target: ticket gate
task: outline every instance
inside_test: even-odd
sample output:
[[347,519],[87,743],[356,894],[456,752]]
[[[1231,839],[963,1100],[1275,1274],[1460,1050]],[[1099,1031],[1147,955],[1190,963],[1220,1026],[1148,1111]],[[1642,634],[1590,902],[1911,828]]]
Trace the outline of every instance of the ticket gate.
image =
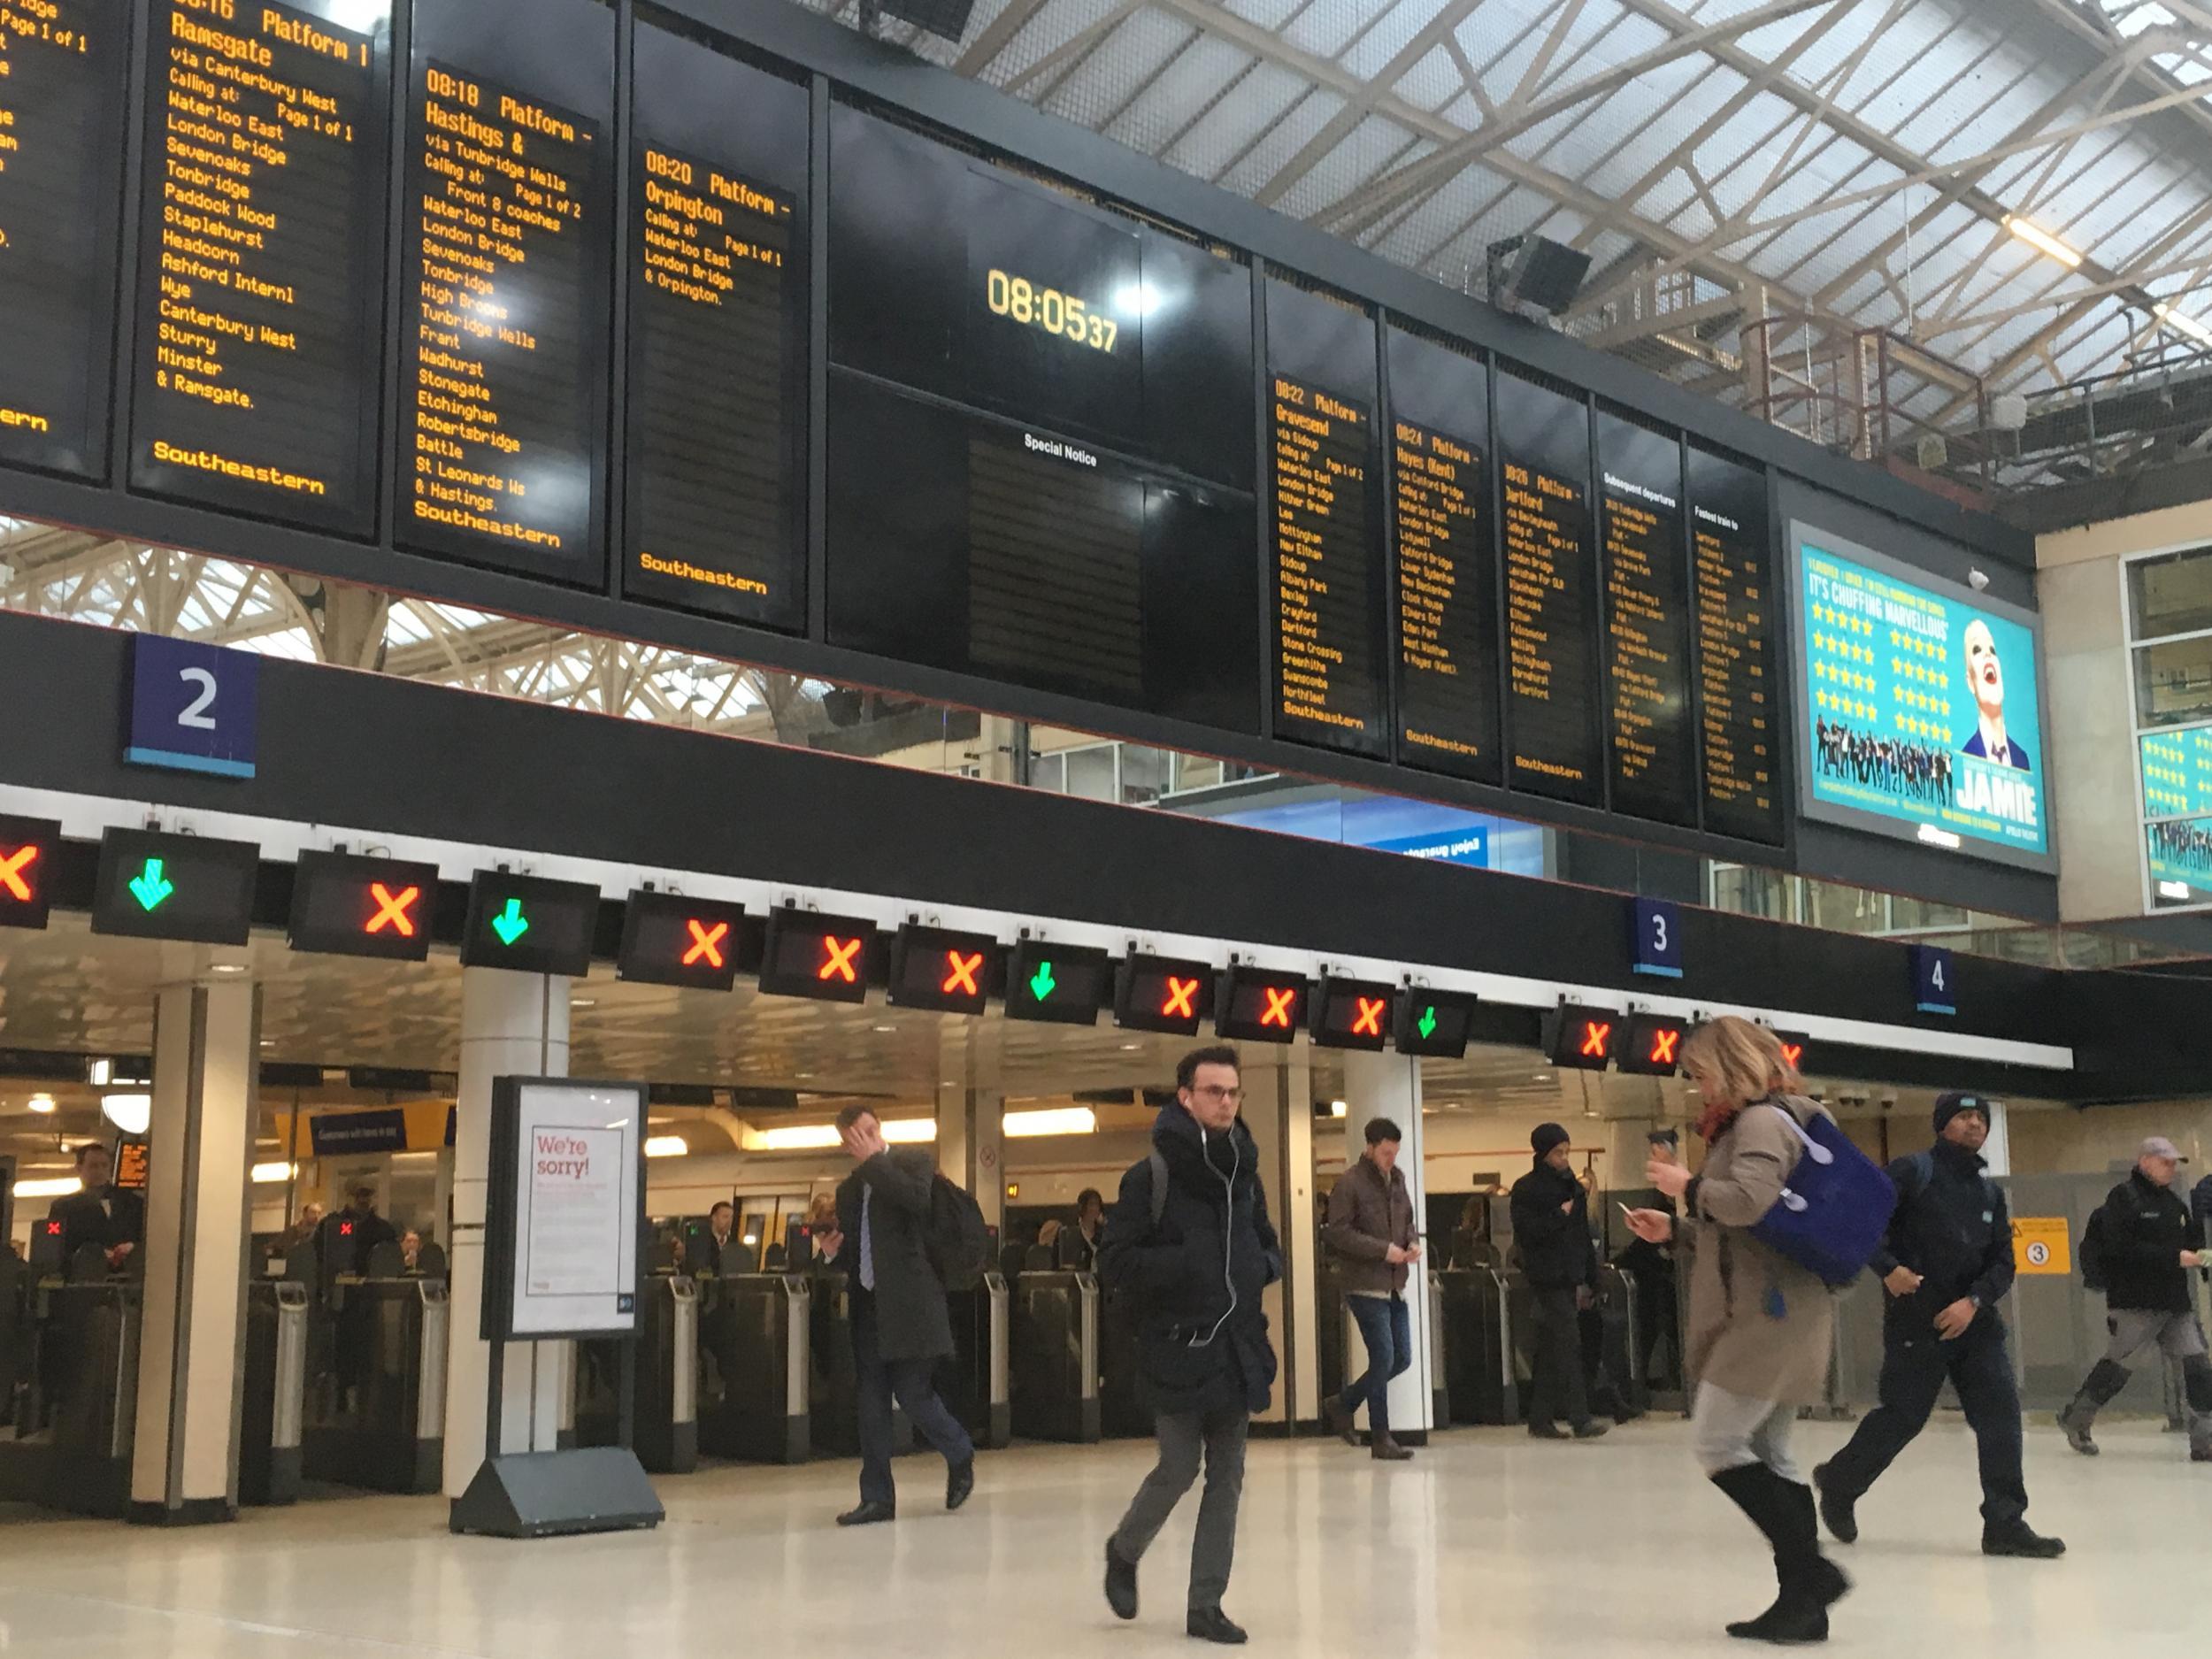
[[0,1498],[104,1517],[120,1518],[128,1508],[137,1399],[142,1286],[138,1279],[111,1278],[96,1250],[74,1282],[12,1272],[12,1314],[7,1322],[15,1385],[6,1402],[12,1409],[0,1426]]
[[1022,1438],[1090,1443],[1102,1435],[1100,1350],[1100,1296],[1096,1278],[1082,1271],[1025,1272],[1014,1286],[1010,1320],[1012,1429]]
[[303,1464],[308,1479],[390,1492],[428,1494],[442,1487],[449,1308],[444,1280],[424,1278],[364,1279],[334,1279],[327,1298],[310,1319]]
[[949,1367],[944,1396],[979,1448],[1000,1448],[1010,1444],[1012,1437],[1010,1330],[1012,1294],[1004,1275],[990,1271],[972,1290],[951,1293],[948,1297],[956,1351]]
[[1135,1300],[1126,1292],[1103,1292],[1100,1305],[1101,1422],[1102,1436],[1112,1438],[1148,1438],[1153,1432],[1153,1417],[1144,1399],[1139,1371],[1139,1350]]
[[303,1442],[310,1294],[303,1283],[264,1279],[250,1284],[247,1307],[245,1369],[241,1382],[239,1502],[245,1505],[273,1506],[292,1503],[299,1498],[303,1474]]
[[1511,1302],[1505,1274],[1493,1266],[1436,1270],[1431,1279],[1441,1301],[1448,1417],[1441,1419],[1461,1424],[1504,1425],[1518,1421],[1522,1411],[1520,1376],[1516,1368]]
[[[691,1279],[662,1273],[645,1280],[634,1350],[634,1386],[632,1448],[644,1469],[655,1474],[693,1472],[698,1463],[700,1363],[697,1289]],[[579,1342],[574,1382],[574,1445],[612,1446],[618,1439],[619,1379],[624,1343],[613,1340]]]
[[697,1440],[700,1450],[717,1456],[787,1463],[806,1462],[811,1448],[813,1282],[805,1275],[743,1274],[697,1281],[698,1352]]

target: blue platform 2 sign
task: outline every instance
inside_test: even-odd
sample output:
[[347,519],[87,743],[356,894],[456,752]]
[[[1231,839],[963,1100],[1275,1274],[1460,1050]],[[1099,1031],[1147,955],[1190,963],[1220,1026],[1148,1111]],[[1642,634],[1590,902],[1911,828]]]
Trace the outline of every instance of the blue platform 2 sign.
[[1909,948],[1916,1010],[1920,1012],[1950,1016],[1956,1014],[1955,970],[1952,952],[1947,949],[1917,944]]
[[258,656],[146,634],[132,635],[129,724],[124,758],[129,763],[241,779],[255,776]]
[[1678,906],[1669,902],[1640,898],[1632,902],[1632,964],[1635,973],[1678,979],[1684,976],[1684,956]]

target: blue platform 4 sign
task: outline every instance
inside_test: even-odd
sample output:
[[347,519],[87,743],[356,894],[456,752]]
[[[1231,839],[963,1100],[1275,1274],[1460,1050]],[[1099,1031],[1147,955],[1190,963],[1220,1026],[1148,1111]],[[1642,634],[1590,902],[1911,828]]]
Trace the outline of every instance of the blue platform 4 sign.
[[1684,955],[1678,906],[1669,902],[1639,897],[1632,902],[1632,963],[1635,973],[1679,979],[1684,974]]
[[1956,1012],[1955,970],[1952,953],[1947,948],[1917,945],[1909,948],[1916,1010],[1924,1013],[1955,1016]]
[[255,776],[258,656],[149,634],[133,635],[130,664],[130,716],[124,758],[129,763],[245,780]]

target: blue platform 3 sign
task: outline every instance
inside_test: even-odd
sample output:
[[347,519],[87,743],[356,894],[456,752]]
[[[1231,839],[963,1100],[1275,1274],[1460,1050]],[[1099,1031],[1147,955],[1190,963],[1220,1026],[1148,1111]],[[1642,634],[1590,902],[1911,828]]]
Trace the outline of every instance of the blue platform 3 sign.
[[134,634],[130,663],[130,717],[124,758],[129,763],[242,779],[255,776],[258,656],[149,634]]
[[1638,897],[1632,903],[1632,961],[1635,973],[1679,979],[1684,974],[1684,956],[1678,907],[1671,902]]
[[1952,1016],[1956,1014],[1955,972],[1952,951],[1944,948],[1919,945],[1909,948],[1916,1010],[1920,1012]]

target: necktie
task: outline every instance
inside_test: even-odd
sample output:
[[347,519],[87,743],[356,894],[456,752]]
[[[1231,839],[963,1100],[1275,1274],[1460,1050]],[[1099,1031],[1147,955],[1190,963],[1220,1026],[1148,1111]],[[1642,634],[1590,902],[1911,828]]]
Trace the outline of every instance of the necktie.
[[859,1246],[859,1280],[863,1288],[871,1292],[875,1289],[875,1275],[872,1254],[872,1191],[864,1187]]

